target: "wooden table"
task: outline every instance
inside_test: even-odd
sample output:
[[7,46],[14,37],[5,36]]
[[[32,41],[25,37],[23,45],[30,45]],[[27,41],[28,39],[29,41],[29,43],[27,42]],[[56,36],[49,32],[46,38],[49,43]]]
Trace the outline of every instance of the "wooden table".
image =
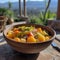
[[[2,36],[3,39],[0,43],[0,60],[60,60],[60,53],[56,50],[50,45],[48,48],[43,51],[39,52],[41,53],[33,54],[28,55],[30,54],[24,54],[14,51],[7,43]],[[52,41],[54,42],[58,45],[60,46],[60,42],[59,42],[56,40]]]

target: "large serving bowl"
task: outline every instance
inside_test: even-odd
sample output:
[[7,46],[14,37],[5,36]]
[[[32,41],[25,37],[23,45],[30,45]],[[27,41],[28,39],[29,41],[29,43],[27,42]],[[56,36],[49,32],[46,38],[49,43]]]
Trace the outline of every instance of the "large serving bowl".
[[[33,24],[19,24],[15,25],[12,25],[9,27],[5,29],[3,34],[5,39],[10,46],[15,50],[19,52],[29,54],[38,53],[43,50],[47,48],[51,43],[54,39],[56,34],[54,30],[52,28],[45,26]],[[53,37],[51,39],[45,42],[37,43],[25,43],[17,42],[13,40],[8,38],[6,35],[8,31],[14,27],[18,27],[19,26],[29,26],[42,27],[40,28],[44,29],[49,32],[49,34]]]

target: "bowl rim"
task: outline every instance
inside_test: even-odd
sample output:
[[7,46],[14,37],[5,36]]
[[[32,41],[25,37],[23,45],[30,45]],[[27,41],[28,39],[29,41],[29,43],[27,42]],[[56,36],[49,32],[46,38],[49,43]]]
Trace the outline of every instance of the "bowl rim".
[[27,24],[17,24],[15,25],[10,25],[8,29],[7,27],[3,32],[3,36],[9,40],[13,42],[19,43],[20,44],[40,44],[48,42],[53,41],[54,37],[55,39],[56,34],[55,30],[48,26],[44,26],[39,24],[31,24],[28,26],[32,25],[36,25],[34,26],[38,25],[42,27],[49,27],[47,28],[51,29],[52,32],[53,30],[54,34],[51,39],[48,40],[43,42],[37,42],[35,43],[31,42],[33,43],[28,42],[28,43],[26,41],[26,43],[14,41],[14,39],[8,38],[5,33],[6,30],[10,30],[9,29],[14,27],[15,26],[19,26],[19,25],[23,26],[24,25],[29,25]]

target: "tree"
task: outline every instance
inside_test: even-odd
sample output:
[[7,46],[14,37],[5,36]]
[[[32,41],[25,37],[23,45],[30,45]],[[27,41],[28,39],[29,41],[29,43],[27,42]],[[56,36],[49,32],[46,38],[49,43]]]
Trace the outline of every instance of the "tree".
[[[47,1],[47,3],[45,11],[40,12],[38,19],[39,18],[38,20],[40,20],[40,24],[44,25],[48,25],[47,24],[48,19],[53,15],[50,16],[51,13],[49,9],[48,11],[51,1],[51,0],[46,0],[45,3]],[[32,20],[34,20],[33,23],[36,23],[37,21],[36,22],[37,18],[32,19],[31,21],[32,23]]]
[[12,6],[12,4],[9,0],[8,5],[10,10]]
[[45,16],[46,18],[46,14],[50,5],[51,1],[52,0],[49,0],[46,8],[44,14],[44,19],[42,19],[46,21]]
[[52,0],[48,0],[48,2],[46,6],[46,8],[44,12],[43,14],[42,12],[43,16],[42,20],[45,26],[47,23],[46,14],[50,12],[51,11],[48,11],[51,1]]

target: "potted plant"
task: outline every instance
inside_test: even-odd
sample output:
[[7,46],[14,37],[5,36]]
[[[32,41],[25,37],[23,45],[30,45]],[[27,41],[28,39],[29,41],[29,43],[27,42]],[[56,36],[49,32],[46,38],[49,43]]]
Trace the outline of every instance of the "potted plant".
[[14,12],[11,10],[7,9],[5,13],[4,14],[8,19],[7,23],[10,24],[14,22],[13,16],[14,18]]
[[0,16],[4,16],[4,12],[5,13],[7,9],[5,8],[0,8]]
[[14,18],[14,12],[12,10],[4,8],[0,8],[0,17],[7,17],[8,18],[7,23],[10,24],[14,22],[13,16]]

